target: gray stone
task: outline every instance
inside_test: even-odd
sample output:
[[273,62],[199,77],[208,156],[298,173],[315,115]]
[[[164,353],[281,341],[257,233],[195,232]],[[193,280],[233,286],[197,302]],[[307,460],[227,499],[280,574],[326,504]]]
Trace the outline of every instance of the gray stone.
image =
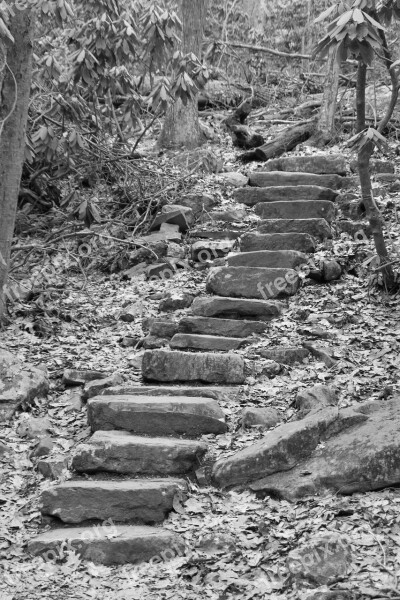
[[346,162],[344,156],[338,154],[334,155],[322,154],[315,154],[307,156],[299,156],[281,157],[267,161],[263,166],[263,171],[274,171],[297,172],[320,174],[331,174],[346,175]]
[[268,377],[272,378],[279,374],[282,370],[282,366],[278,363],[272,360],[264,360],[262,366],[262,371],[261,369],[262,374],[267,376]]
[[335,280],[340,279],[342,272],[341,265],[334,260],[326,260],[322,262],[322,274],[325,281],[328,282]]
[[199,334],[242,338],[246,338],[254,334],[261,334],[267,329],[267,322],[257,321],[252,321],[228,319],[224,319],[205,317],[185,317],[179,323],[179,333]]
[[336,226],[338,233],[345,233],[352,237],[357,241],[361,241],[366,238],[370,238],[372,234],[371,228],[369,224],[361,221],[340,220],[336,222]]
[[336,365],[337,361],[332,357],[330,352],[326,348],[322,348],[317,347],[310,343],[305,342],[304,345],[311,353],[318,360],[324,362],[327,368],[332,368]]
[[[395,173],[395,167],[394,163],[390,162],[389,160],[371,159],[370,162],[370,167],[371,173]],[[357,159],[350,160],[350,168],[353,173],[358,173],[358,164]]]
[[246,210],[242,209],[228,209],[224,211],[214,211],[209,214],[211,220],[217,221],[221,221],[229,223],[242,222],[246,217]]
[[239,400],[240,391],[238,387],[220,386],[181,386],[177,385],[171,386],[159,386],[127,384],[123,386],[119,386],[106,390],[106,395],[119,395],[124,394],[146,396],[172,396],[177,397],[181,396],[192,397],[203,397],[212,398],[218,401],[227,402],[235,402]]
[[19,436],[30,439],[39,439],[43,437],[48,437],[48,432],[51,432],[53,428],[52,427],[49,417],[33,417],[29,415],[23,418],[17,428],[17,432]]
[[211,298],[196,298],[192,306],[192,311],[194,315],[208,317],[253,318],[264,321],[269,321],[277,317],[282,313],[283,305],[277,301],[265,300],[252,300],[232,298],[216,297]]
[[159,306],[159,310],[169,312],[177,310],[181,310],[189,307],[192,303],[194,299],[194,295],[180,290],[176,290],[167,293],[164,298],[160,301]]
[[178,332],[178,323],[171,321],[162,321],[154,319],[150,324],[149,330],[151,335],[154,336],[166,338],[170,338]]
[[262,408],[248,407],[243,410],[241,417],[241,423],[243,427],[250,427],[261,426],[264,428],[269,428],[274,427],[282,420],[278,411],[272,408]]
[[192,209],[196,219],[204,212],[208,212],[214,208],[218,203],[218,199],[208,194],[190,194],[180,197],[179,200],[181,205],[186,206]]
[[151,335],[149,335],[144,338],[143,343],[143,348],[148,349],[154,349],[161,348],[169,345],[170,338],[163,338]]
[[53,448],[54,448],[54,444],[52,440],[49,436],[45,436],[40,439],[35,447],[30,454],[30,458],[37,458],[49,455]]
[[[176,206],[172,207],[168,207],[167,211],[160,214],[155,218],[149,230],[154,230],[160,227],[163,223],[174,224],[179,226],[179,231],[186,232],[191,224],[192,224],[194,219],[193,215],[193,211],[189,208],[184,206]],[[167,205],[162,208],[166,209]],[[168,210],[170,208],[173,210]]]
[[293,232],[298,233],[305,233],[322,240],[326,238],[332,238],[332,232],[328,222],[324,219],[309,219],[304,218],[300,219],[273,219],[265,221],[257,227],[257,231],[263,234],[284,233],[289,233]]
[[316,185],[285,185],[274,187],[264,187],[259,188],[249,187],[240,189],[234,191],[233,195],[236,201],[243,203],[249,206],[253,206],[259,203],[265,203],[281,201],[314,201],[312,200],[334,201],[339,193],[334,190]]
[[136,302],[123,309],[121,313],[119,318],[123,321],[129,323],[134,322],[137,318],[142,316],[143,310],[143,306],[141,302]]
[[216,401],[210,398],[156,396],[103,395],[91,399],[88,404],[88,421],[93,431],[123,429],[137,434],[166,436],[173,435],[199,436],[205,434],[218,434],[226,432],[227,428],[224,414]]
[[261,356],[263,357],[281,364],[290,365],[300,362],[300,363],[307,359],[310,353],[308,349],[304,348],[292,347],[277,347],[269,349],[262,349],[260,352]]
[[238,253],[234,255],[230,255],[227,259],[227,265],[231,267],[252,267],[275,268],[286,268],[293,269],[303,264],[307,264],[308,257],[303,253],[292,250],[283,250],[271,251],[265,250],[263,251],[259,251]]
[[144,526],[116,526],[112,524],[104,525],[100,528],[83,527],[51,530],[28,542],[27,551],[35,556],[41,556],[45,562],[61,558],[66,548],[73,548],[81,559],[90,561],[96,564],[113,565],[130,563],[134,564],[149,561],[159,562],[184,554],[184,542],[175,534],[169,530]]
[[91,370],[87,370],[65,369],[63,373],[62,383],[67,386],[83,385],[88,382],[98,379],[106,378],[108,374],[101,371]]
[[27,363],[22,362],[9,352],[0,348],[0,422],[10,419],[15,412],[22,404],[29,403],[37,397],[46,395],[49,388],[49,384],[46,372]]
[[235,172],[224,172],[218,174],[217,181],[223,183],[225,186],[230,187],[239,188],[244,186],[248,184],[248,177],[240,173],[233,171]]
[[351,566],[352,559],[350,545],[347,538],[334,533],[328,532],[316,536],[290,552],[287,558],[287,565],[290,572],[296,580],[304,580],[315,584],[324,585],[332,584],[344,579],[348,576]]
[[375,174],[375,180],[385,185],[389,184],[394,183],[397,181],[399,176],[395,174],[387,173],[379,173]]
[[208,351],[226,351],[238,349],[247,343],[248,343],[248,340],[243,338],[225,337],[209,335],[203,335],[179,333],[174,336],[170,342],[170,347],[174,349],[188,349]]
[[236,239],[242,235],[242,230],[226,230],[226,229],[222,231],[218,230],[211,230],[191,230],[190,235],[191,238],[197,238],[215,240],[221,241],[232,240]]
[[246,298],[264,298],[264,300],[293,295],[298,291],[300,284],[300,279],[298,274],[295,270],[290,269],[247,267],[217,267],[210,270],[206,283],[207,291],[222,296]]
[[212,261],[217,258],[226,256],[233,249],[236,244],[236,240],[225,240],[219,241],[206,240],[200,241],[194,243],[191,248],[191,254],[192,260],[203,262],[207,262]]
[[279,233],[271,234],[249,233],[244,235],[243,235],[240,241],[240,248],[242,252],[248,252],[266,250],[294,250],[305,253],[311,253],[315,252],[316,245],[314,239],[310,235],[302,233]]
[[104,521],[111,518],[115,522],[140,521],[145,523],[162,522],[173,508],[173,501],[176,494],[184,494],[188,488],[184,480],[172,479],[150,479],[119,481],[69,481],[43,491],[40,498],[40,507],[42,514],[57,517],[65,523],[81,523],[91,519]]
[[146,274],[148,279],[154,281],[158,279],[165,280],[171,279],[175,275],[176,271],[176,266],[169,262],[164,262],[149,266],[146,270]]
[[263,187],[296,186],[306,185],[307,186],[317,186],[336,190],[347,186],[346,178],[333,174],[324,175],[308,173],[296,173],[276,171],[259,171],[251,173],[249,180],[250,186]]
[[299,219],[324,218],[329,224],[334,220],[336,210],[333,202],[323,200],[297,201],[292,201],[260,202],[256,204],[254,210],[257,215],[266,220],[273,219]]
[[297,418],[302,419],[308,414],[329,406],[337,406],[339,400],[336,391],[332,388],[328,386],[320,384],[318,384],[310,388],[300,391],[297,395],[295,403],[297,410],[298,408]]
[[122,375],[118,373],[116,373],[111,376],[103,379],[91,381],[84,386],[82,397],[83,400],[86,400],[95,396],[101,393],[101,392],[109,387],[115,386],[123,383],[124,379]]
[[206,383],[231,384],[242,384],[245,378],[244,371],[244,361],[242,357],[234,354],[221,355],[223,354],[206,353],[198,354],[176,351],[154,350],[144,352],[142,371],[144,380],[164,382],[187,381],[200,381]]
[[67,471],[68,466],[68,462],[66,458],[62,456],[54,456],[48,459],[38,461],[37,466],[38,472],[46,478],[54,480],[62,477],[63,473]]
[[207,445],[200,441],[160,437],[141,437],[122,431],[96,431],[88,442],[80,445],[76,448],[72,463],[72,467],[79,472],[93,473],[102,471],[119,473],[142,474],[161,476],[187,473],[197,466],[199,461],[207,451]]

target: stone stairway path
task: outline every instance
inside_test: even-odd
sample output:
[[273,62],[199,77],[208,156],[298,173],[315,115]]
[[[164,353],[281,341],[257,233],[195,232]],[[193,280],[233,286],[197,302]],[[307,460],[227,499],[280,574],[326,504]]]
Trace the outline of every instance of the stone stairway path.
[[[236,350],[252,343],[267,330],[269,322],[280,317],[290,297],[296,294],[301,283],[298,272],[315,250],[319,241],[332,237],[331,225],[335,218],[335,201],[341,188],[347,186],[346,167],[343,157],[335,155],[324,155],[317,157],[293,157],[274,160],[250,176],[248,186],[234,190],[235,200],[249,207],[261,218],[256,229],[239,237],[239,252],[232,253],[239,236],[226,240],[224,232],[211,231],[192,244],[192,258],[199,260],[202,252],[219,256],[220,264],[209,269],[206,287],[208,295],[195,298],[189,315],[176,322],[160,317],[149,327],[152,339],[169,339],[169,348],[148,349],[144,354],[142,370],[144,384],[140,386],[124,385],[108,389],[88,401],[88,421],[94,435],[76,449],[72,464],[76,476],[73,480],[53,486],[41,495],[42,514],[57,517],[64,525],[44,533],[30,542],[28,549],[34,554],[56,553],[65,541],[84,558],[102,564],[136,563],[150,560],[184,544],[178,536],[159,525],[172,509],[176,494],[184,498],[188,479],[193,477],[207,451],[207,444],[198,438],[204,435],[226,433],[227,424],[218,400],[235,400],[246,377],[245,359]],[[94,536],[91,524],[109,520],[113,528],[97,528]]]

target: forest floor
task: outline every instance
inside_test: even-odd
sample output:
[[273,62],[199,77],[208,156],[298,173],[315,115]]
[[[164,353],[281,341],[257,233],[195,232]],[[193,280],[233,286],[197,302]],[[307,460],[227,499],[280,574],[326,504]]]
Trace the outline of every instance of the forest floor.
[[[183,289],[197,294],[205,291],[206,270],[182,269],[170,280],[146,281],[143,275],[127,281],[118,273],[103,273],[98,269],[60,269],[48,295],[39,303],[11,306],[11,322],[1,333],[0,346],[35,365],[43,365],[49,370],[51,385],[50,395],[17,415],[10,425],[0,427],[0,440],[7,444],[10,453],[0,456],[0,600],[74,600],[92,598],[103,600],[159,600],[196,598],[214,600],[271,598],[275,600],[306,598],[309,589],[300,587],[287,575],[286,554],[301,541],[312,539],[317,533],[335,531],[349,538],[352,552],[351,574],[332,588],[357,593],[360,598],[400,598],[400,489],[388,489],[372,493],[311,498],[293,504],[268,498],[258,499],[249,492],[224,492],[190,482],[189,499],[178,503],[163,526],[182,535],[186,544],[185,552],[170,561],[154,565],[104,567],[81,561],[74,553],[68,552],[56,562],[27,556],[23,545],[37,534],[43,522],[37,504],[40,492],[53,484],[38,473],[29,455],[35,443],[20,436],[19,426],[27,414],[49,417],[56,454],[70,457],[76,444],[90,438],[85,405],[75,404],[60,381],[65,368],[92,369],[121,374],[127,381],[140,382],[140,351],[121,345],[124,336],[143,337],[140,314],[133,324],[120,321],[122,308],[140,299],[144,317],[156,316],[159,299],[165,291]],[[335,256],[346,266],[347,273],[338,281],[328,285],[308,284],[289,303],[289,310],[260,338],[259,347],[302,344],[299,329],[308,314],[335,314],[335,325],[322,316],[316,324],[329,334],[322,343],[337,362],[332,369],[314,359],[288,368],[276,377],[261,376],[247,379],[241,403],[220,403],[228,416],[230,433],[218,436],[206,436],[213,460],[249,445],[263,434],[258,430],[243,430],[237,421],[243,406],[274,406],[288,419],[293,415],[296,393],[319,382],[336,387],[342,407],[362,400],[390,397],[400,393],[400,299],[374,287],[371,272],[360,264],[372,251],[371,240],[354,240],[342,233],[328,248],[320,246],[316,257]],[[233,206],[230,189],[223,187],[216,173],[195,173],[185,177],[185,189],[219,195],[223,208]],[[377,200],[386,220],[388,240],[400,250],[400,227],[397,219],[400,197],[383,189]],[[243,165],[235,161],[237,154],[226,135],[221,133],[220,142],[209,146],[223,161],[225,170],[245,173],[261,165]],[[186,175],[184,168],[174,166],[171,156],[152,156],[151,160],[178,180]],[[76,241],[61,242],[48,260],[72,251]],[[168,201],[179,203],[180,186],[169,192]],[[29,260],[24,272],[15,273],[16,279],[29,276]],[[246,231],[252,221],[250,216],[238,225]],[[26,244],[41,241],[31,234],[23,239]],[[344,151],[342,145],[328,151]],[[63,480],[72,475],[65,469]],[[300,153],[312,152],[302,146]]]

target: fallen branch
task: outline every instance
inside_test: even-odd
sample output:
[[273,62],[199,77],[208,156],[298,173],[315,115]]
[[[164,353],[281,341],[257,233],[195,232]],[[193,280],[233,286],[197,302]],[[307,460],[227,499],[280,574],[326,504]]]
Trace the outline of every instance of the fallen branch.
[[310,60],[312,59],[311,55],[307,55],[295,53],[287,53],[260,46],[236,42],[220,41],[215,40],[215,45],[224,45],[256,51],[258,51],[270,54],[276,56],[294,59],[305,59]]
[[271,142],[269,142],[255,149],[240,156],[239,159],[244,162],[254,161],[252,160],[265,161],[280,156],[284,153],[291,150],[300,143],[304,142],[311,136],[315,129],[316,123],[315,119],[303,122],[300,124],[286,129],[281,133]]

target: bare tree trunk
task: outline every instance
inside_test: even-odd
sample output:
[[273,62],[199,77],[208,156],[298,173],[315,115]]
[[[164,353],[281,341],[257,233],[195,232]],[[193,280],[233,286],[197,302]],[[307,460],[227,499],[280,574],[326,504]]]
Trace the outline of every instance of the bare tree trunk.
[[3,128],[0,134],[0,318],[4,315],[5,307],[5,297],[11,246],[14,229],[17,203],[24,158],[25,144],[25,137],[32,72],[33,41],[34,25],[34,11],[30,8],[21,11],[16,8],[15,13],[11,18],[10,31],[14,38],[14,43],[9,42],[8,46],[6,71],[1,83],[0,96],[0,109]]
[[310,143],[320,147],[324,146],[331,141],[334,136],[335,130],[335,117],[337,102],[337,97],[339,86],[340,66],[336,60],[335,49],[331,48],[329,52],[327,66],[327,72],[324,87],[324,92],[316,132]]
[[[179,147],[194,148],[199,146],[201,142],[201,134],[198,116],[198,100],[197,95],[192,99],[189,98],[185,106],[179,98],[169,107],[166,114],[162,131],[158,142],[161,147]],[[182,0],[182,6],[181,15],[183,28],[182,29],[182,46],[184,54],[191,53],[195,54],[199,59],[201,56],[201,47],[203,39],[207,5],[207,0]]]

